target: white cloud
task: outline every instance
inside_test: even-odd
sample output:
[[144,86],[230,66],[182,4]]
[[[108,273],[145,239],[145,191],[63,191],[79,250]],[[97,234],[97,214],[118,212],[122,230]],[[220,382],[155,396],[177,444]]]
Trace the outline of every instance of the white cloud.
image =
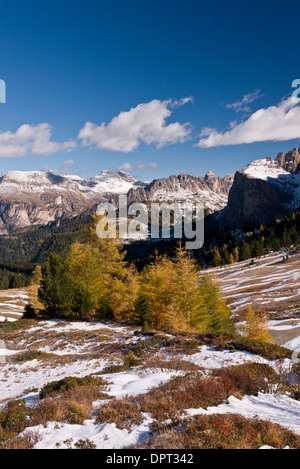
[[60,151],[64,152],[69,151],[76,146],[76,142],[70,141],[61,143],[53,141],[51,139],[53,129],[48,123],[43,123],[35,126],[26,124],[19,127],[14,134],[10,131],[0,132],[0,158],[12,158],[26,156],[27,154],[31,154],[41,156],[45,156],[56,153]]
[[300,99],[292,96],[282,101],[276,106],[272,106],[268,108],[259,110],[253,113],[248,119],[241,123],[233,125],[231,129],[222,133],[212,129],[207,129],[200,136],[205,136],[205,138],[201,138],[197,146],[204,148],[208,148],[217,146],[234,145],[248,143],[268,141],[286,141],[300,138]]
[[118,171],[131,172],[133,170],[133,166],[129,163],[124,163],[124,164],[118,167],[117,169]]
[[139,171],[147,171],[147,172],[151,171],[155,171],[157,169],[158,165],[158,164],[154,162],[147,164],[142,162],[142,163],[137,164],[137,166],[136,166]]
[[247,94],[240,100],[239,100],[234,103],[225,105],[225,108],[229,109],[233,109],[237,112],[242,112],[240,111],[248,112],[252,111],[248,105],[263,96],[260,91],[261,90],[254,90],[254,91]]
[[181,124],[177,122],[167,125],[166,121],[172,114],[174,107],[181,106],[192,100],[189,98],[185,98],[179,101],[165,100],[166,101],[154,100],[147,103],[142,103],[126,112],[122,112],[107,124],[96,125],[90,122],[86,123],[79,133],[78,138],[81,139],[84,146],[90,146],[94,148],[128,153],[138,148],[141,142],[148,145],[153,144],[158,148],[179,142],[182,143],[189,139],[191,132],[191,128],[190,123]]
[[158,164],[154,162],[147,164],[143,162],[139,162],[141,163],[135,163],[133,164],[129,163],[125,163],[117,168],[118,172],[119,171],[131,172],[136,169],[140,171],[145,171],[147,172],[156,170],[158,166]]
[[174,100],[170,102],[170,108],[175,109],[176,107],[180,107],[187,103],[192,102],[192,103],[194,102],[194,98],[192,97],[185,97],[187,98],[182,98],[178,100]]
[[74,161],[70,159],[65,161],[61,164],[60,168],[61,166],[61,169],[65,168],[67,166],[73,165],[74,163]]

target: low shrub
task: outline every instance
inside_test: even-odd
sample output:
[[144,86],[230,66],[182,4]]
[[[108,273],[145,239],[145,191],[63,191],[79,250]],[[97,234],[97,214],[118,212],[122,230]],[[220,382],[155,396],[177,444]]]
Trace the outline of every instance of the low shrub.
[[0,339],[5,338],[7,333],[12,332],[14,332],[23,329],[27,329],[37,324],[38,323],[34,320],[24,319],[20,319],[16,321],[12,321],[4,322],[0,323]]
[[17,400],[15,401],[10,401],[0,412],[0,448],[4,448],[7,447],[8,442],[13,438],[19,433],[23,432],[26,427],[27,423],[27,411],[26,404],[25,400]]
[[240,415],[232,414],[228,414],[220,415],[215,414],[207,416],[198,416],[194,417],[188,421],[178,422],[174,425],[162,428],[158,434],[141,444],[135,446],[135,449],[246,449],[258,449],[265,445],[278,449],[288,446],[293,449],[300,449],[300,436],[299,436],[277,424],[262,420],[256,419],[249,419]]
[[125,398],[121,399],[115,399],[110,402],[106,405],[100,408],[96,416],[96,423],[114,423],[117,428],[130,430],[133,425],[138,425],[143,421],[142,415],[139,404],[131,398]]
[[18,363],[22,363],[24,362],[42,358],[42,357],[46,355],[44,352],[40,351],[33,350],[29,350],[24,352],[23,352],[20,354],[18,354],[13,357],[13,361]]
[[87,439],[81,439],[74,443],[75,450],[76,449],[82,449],[87,450],[96,449],[96,445],[91,440]]
[[[112,398],[103,392],[101,386],[97,385],[93,384],[89,384],[74,386],[66,390],[66,388],[60,388],[59,395],[56,394],[57,390],[43,397],[35,408],[34,413],[31,418],[31,426],[35,426],[40,424],[45,425],[49,422],[65,422],[71,424],[81,424],[86,420],[92,418],[94,413],[93,403],[96,401],[110,399]],[[62,389],[64,389],[64,393],[60,394]]]
[[256,363],[246,363],[246,364],[219,369],[213,372],[213,376],[218,377],[222,384],[227,395],[230,395],[234,393],[239,393],[243,395],[257,395],[258,392],[269,392],[276,383],[277,385],[280,379],[279,377],[272,367],[266,364]]
[[54,381],[44,385],[39,394],[39,398],[43,399],[46,397],[52,397],[67,393],[69,391],[75,388],[85,386],[93,386],[97,387],[106,385],[106,382],[102,378],[89,376],[81,377],[67,377],[62,379],[58,381]]
[[233,341],[228,342],[225,347],[226,349],[231,350],[246,351],[263,357],[271,360],[275,360],[287,358],[291,358],[292,352],[284,347],[256,340],[252,340],[242,337],[241,337]]
[[130,350],[127,354],[124,359],[123,364],[114,365],[110,365],[104,368],[101,374],[106,374],[119,373],[125,371],[127,371],[133,367],[139,365],[140,361],[140,360],[134,352]]

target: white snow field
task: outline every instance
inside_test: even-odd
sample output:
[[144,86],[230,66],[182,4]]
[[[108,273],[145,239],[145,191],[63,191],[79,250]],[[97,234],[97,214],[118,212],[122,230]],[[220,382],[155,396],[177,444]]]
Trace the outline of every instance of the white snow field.
[[24,307],[29,300],[30,296],[29,288],[19,288],[21,289],[0,290],[0,321],[4,321],[5,319],[8,321],[15,321],[21,318],[23,314]]
[[[145,336],[135,335],[136,327],[121,327],[112,323],[107,324],[82,322],[70,323],[63,321],[42,321],[26,329],[21,329],[0,347],[0,405],[3,409],[7,401],[18,398],[25,398],[29,406],[33,405],[41,388],[49,382],[58,380],[68,376],[82,377],[89,375],[102,376],[108,383],[105,393],[118,399],[128,396],[138,396],[182,373],[173,369],[142,369],[138,366],[133,366],[130,370],[102,374],[105,366],[123,363],[119,351],[138,341],[146,340]],[[47,448],[52,449],[73,447],[79,440],[89,440],[99,449],[116,449],[141,443],[151,435],[150,426],[152,419],[149,414],[144,413],[142,422],[138,425],[132,425],[130,429],[120,429],[113,423],[98,424],[92,419],[84,421],[82,425],[57,422],[48,422],[45,426],[37,425],[26,429],[25,434],[38,435],[34,448]],[[256,416],[279,424],[300,435],[300,403],[288,397],[275,394],[265,394],[259,393],[258,396],[245,396],[241,399],[232,396],[225,402],[216,407],[209,407],[205,409],[187,409],[182,414],[183,419],[198,414],[206,415],[214,413],[236,413],[251,418]],[[276,368],[277,363],[246,352],[219,351],[204,344],[191,354],[179,353],[179,358],[202,367],[200,373],[209,375],[211,370],[249,362],[268,363]],[[38,352],[42,354],[33,359],[19,360],[25,352]],[[109,401],[94,401],[95,409]],[[286,369],[292,364],[289,360],[285,360]]]
[[245,417],[251,418],[258,417],[281,425],[291,430],[295,433],[300,434],[300,402],[285,396],[275,396],[272,394],[268,394],[258,393],[258,396],[245,396],[241,399],[231,396],[229,397],[227,402],[215,407],[209,407],[206,409],[188,409],[184,412],[189,416],[198,415],[225,414],[229,413],[234,414],[239,414]]
[[297,349],[297,337],[300,337],[300,254],[289,254],[287,261],[282,262],[287,253],[283,251],[269,254],[254,261],[253,266],[249,260],[222,267],[206,269],[205,272],[216,277],[220,284],[223,296],[232,310],[233,314],[237,313],[247,306],[251,306],[259,310],[264,310],[270,318],[269,329],[274,341],[279,345],[289,344],[288,348]]

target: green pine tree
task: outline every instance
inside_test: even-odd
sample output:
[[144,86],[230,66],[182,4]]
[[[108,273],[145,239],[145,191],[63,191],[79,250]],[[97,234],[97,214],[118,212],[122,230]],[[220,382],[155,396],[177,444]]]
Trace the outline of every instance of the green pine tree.
[[136,313],[139,318],[139,321],[142,327],[142,329],[145,333],[148,330],[152,327],[152,321],[150,307],[148,298],[146,294],[142,293],[141,292],[136,301],[135,306]]
[[226,302],[222,297],[220,290],[219,284],[206,274],[204,274],[201,279],[200,284],[200,290],[202,297],[204,301],[206,316],[205,325],[207,332],[211,332],[220,334],[231,333],[233,332],[233,323],[231,317],[231,310],[227,307]]

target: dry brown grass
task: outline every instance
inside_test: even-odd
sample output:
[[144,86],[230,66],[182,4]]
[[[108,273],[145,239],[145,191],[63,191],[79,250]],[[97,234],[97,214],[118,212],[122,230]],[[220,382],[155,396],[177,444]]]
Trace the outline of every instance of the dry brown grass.
[[178,422],[174,425],[162,427],[158,433],[144,443],[133,447],[136,449],[258,449],[264,445],[268,445],[277,449],[281,449],[287,446],[296,449],[300,449],[300,436],[296,435],[290,431],[277,424],[256,419],[248,419],[239,415],[226,414],[223,415],[198,416],[186,421]]
[[114,399],[109,403],[99,409],[97,413],[96,420],[97,423],[115,423],[116,427],[120,429],[124,429],[125,428],[129,431],[133,425],[137,425],[141,423],[143,419],[141,411],[137,402],[136,402],[131,398],[126,397],[122,399]]
[[50,421],[71,423],[72,424],[80,424],[87,419],[92,418],[94,410],[93,405],[95,401],[111,398],[103,391],[103,386],[88,385],[77,387],[68,391],[62,396],[53,398],[49,397],[44,399],[38,403],[34,410],[31,420],[31,425],[33,426],[41,424],[45,425]]
[[181,371],[186,373],[193,372],[201,370],[201,367],[191,362],[184,360],[175,354],[171,351],[168,357],[163,357],[156,354],[146,357],[143,361],[142,367],[140,368],[139,373],[143,374],[148,373],[152,373],[174,371]]
[[14,437],[7,442],[5,446],[5,449],[33,449],[34,445],[39,441],[39,436],[37,432],[31,432],[27,431],[25,434]]

